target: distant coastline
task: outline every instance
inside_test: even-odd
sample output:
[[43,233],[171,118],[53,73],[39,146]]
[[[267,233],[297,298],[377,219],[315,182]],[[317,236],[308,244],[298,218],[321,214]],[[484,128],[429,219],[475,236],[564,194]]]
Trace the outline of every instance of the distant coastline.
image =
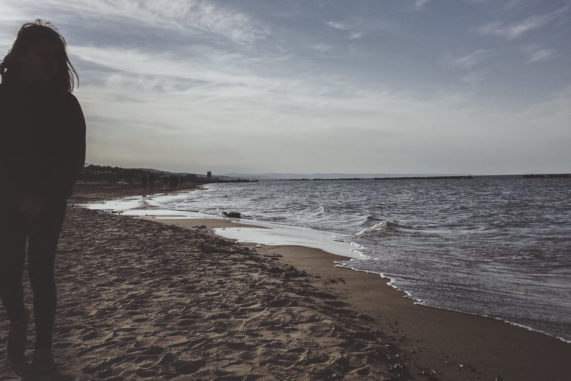
[[325,178],[296,178],[274,179],[265,179],[263,180],[284,181],[354,181],[375,180],[379,181],[402,180],[471,180],[475,178],[512,178],[535,179],[571,178],[571,174],[530,174],[526,175],[484,175],[474,176],[470,175],[462,176],[407,176],[385,177],[347,177]]
[[292,180],[296,181],[325,180],[345,180],[349,181],[366,180],[437,180],[460,179],[491,178],[571,178],[571,173],[539,173],[517,174],[479,174],[477,175],[469,174],[383,174],[379,173],[375,174],[353,173],[277,173],[228,173],[223,175],[232,178],[280,181],[288,181]]
[[571,174],[531,174],[527,175],[524,175],[521,177],[526,178],[571,178]]
[[79,180],[86,181],[101,180],[116,181],[139,182],[142,177],[152,175],[158,178],[170,176],[176,176],[189,182],[198,183],[225,182],[244,182],[264,180],[281,181],[330,181],[393,180],[468,180],[476,178],[511,178],[538,179],[571,178],[571,173],[544,173],[485,175],[454,174],[450,175],[446,174],[372,174],[356,173],[352,174],[342,173],[312,173],[308,174],[290,173],[240,173],[216,174],[209,178],[206,174],[198,174],[186,172],[171,172],[163,170],[144,168],[126,168],[95,165],[86,165]]

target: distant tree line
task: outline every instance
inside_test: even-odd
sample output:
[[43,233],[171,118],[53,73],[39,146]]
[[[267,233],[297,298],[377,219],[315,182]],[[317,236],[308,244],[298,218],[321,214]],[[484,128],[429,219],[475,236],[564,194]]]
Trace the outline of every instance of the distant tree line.
[[113,166],[105,166],[89,164],[84,166],[83,170],[79,178],[79,182],[88,182],[130,184],[137,184],[154,191],[156,187],[172,190],[182,186],[187,186],[192,184],[222,182],[248,182],[252,181],[223,177],[219,178],[215,177],[200,176],[192,173],[175,173],[153,169],[131,168],[124,168]]
[[133,169],[109,166],[93,165],[89,164],[84,167],[79,179],[81,181],[98,181],[130,183],[142,183],[144,178],[164,182],[164,179],[170,179],[177,178],[179,183],[188,182],[204,182],[205,178],[200,178],[195,174],[176,174],[168,172],[146,169]]

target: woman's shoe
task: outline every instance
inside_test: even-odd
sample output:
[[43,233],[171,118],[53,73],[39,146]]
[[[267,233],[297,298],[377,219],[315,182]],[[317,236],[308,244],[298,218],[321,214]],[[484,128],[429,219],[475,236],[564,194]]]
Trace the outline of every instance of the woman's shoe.
[[29,318],[29,312],[25,309],[23,318],[19,320],[10,321],[9,333],[8,337],[7,350],[9,360],[12,367],[18,367],[25,363],[25,353],[27,342],[27,329]]
[[34,353],[33,359],[30,368],[32,372],[37,373],[47,373],[51,372],[55,370],[57,366],[54,360],[51,348],[37,348]]

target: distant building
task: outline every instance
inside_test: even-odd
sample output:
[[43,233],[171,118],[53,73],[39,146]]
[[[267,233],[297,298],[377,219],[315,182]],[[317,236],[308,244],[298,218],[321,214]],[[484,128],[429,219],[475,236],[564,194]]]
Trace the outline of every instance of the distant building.
[[208,171],[207,174],[207,179],[211,179],[212,178],[212,174],[211,171]]

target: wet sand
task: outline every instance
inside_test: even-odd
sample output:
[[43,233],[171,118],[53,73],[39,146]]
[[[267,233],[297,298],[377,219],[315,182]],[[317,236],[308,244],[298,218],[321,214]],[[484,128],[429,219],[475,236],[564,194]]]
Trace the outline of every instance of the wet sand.
[[[378,276],[334,267],[333,262],[342,258],[318,250],[292,246],[272,247],[240,244],[215,236],[210,229],[221,226],[213,220],[147,220],[87,210],[71,204],[109,196],[109,191],[94,195],[78,194],[71,202],[60,241],[56,263],[58,302],[54,351],[60,370],[49,379],[93,379],[116,380],[128,379],[233,380],[273,379],[278,380],[364,379],[381,380],[568,380],[571,373],[571,345],[546,336],[494,320],[415,305]],[[8,323],[3,309],[0,314],[0,379],[20,379],[7,367],[5,347]],[[30,286],[26,279],[26,304],[31,308]],[[33,328],[30,324],[29,335],[33,348]],[[226,227],[234,224],[226,219]]]
[[339,278],[331,286],[334,293],[350,303],[353,309],[374,318],[370,326],[391,334],[397,345],[405,355],[411,373],[416,374],[428,369],[441,380],[496,380],[537,380],[569,380],[571,373],[571,345],[549,336],[511,325],[498,320],[417,305],[403,293],[387,285],[387,280],[375,274],[369,274],[331,266],[333,261],[341,258],[318,250],[298,247],[277,247],[265,250],[283,255],[283,260],[299,269],[321,277],[327,283]]

